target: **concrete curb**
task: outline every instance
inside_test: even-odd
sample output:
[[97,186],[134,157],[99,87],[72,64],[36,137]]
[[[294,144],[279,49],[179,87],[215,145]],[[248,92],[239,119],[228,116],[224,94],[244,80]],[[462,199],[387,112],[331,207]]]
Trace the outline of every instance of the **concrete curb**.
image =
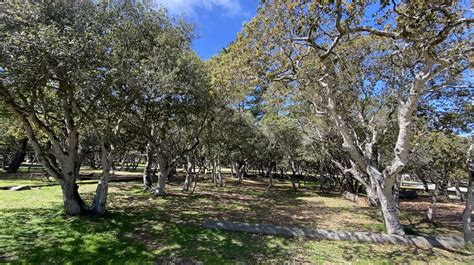
[[317,229],[290,227],[277,226],[265,224],[257,224],[210,220],[206,220],[202,226],[207,229],[215,229],[229,231],[245,232],[250,233],[266,235],[280,235],[292,237],[301,237],[322,240],[337,240],[391,244],[399,244],[415,246],[421,248],[442,248],[452,250],[464,247],[464,240],[459,237],[434,237],[412,236],[402,236],[364,232],[346,232]]

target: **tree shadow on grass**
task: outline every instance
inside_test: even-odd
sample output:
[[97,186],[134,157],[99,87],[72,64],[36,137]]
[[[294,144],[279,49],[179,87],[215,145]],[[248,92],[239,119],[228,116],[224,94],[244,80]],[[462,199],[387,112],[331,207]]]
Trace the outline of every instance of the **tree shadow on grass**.
[[[287,261],[291,257],[310,258],[311,255],[318,256],[319,246],[324,245],[342,252],[341,256],[346,260],[375,259],[390,260],[402,255],[397,261],[408,262],[409,254],[420,260],[431,261],[428,251],[413,252],[394,246],[386,247],[380,252],[372,251],[379,245],[348,242],[312,242],[316,250],[308,253],[298,239],[255,235],[243,233],[202,229],[202,222],[206,219],[230,220],[304,226],[327,219],[331,219],[333,215],[346,214],[360,215],[366,218],[379,218],[377,211],[371,208],[340,205],[325,205],[324,201],[305,200],[315,195],[304,192],[296,192],[283,188],[278,188],[268,194],[264,189],[250,190],[251,187],[242,186],[214,191],[212,187],[207,187],[191,196],[180,193],[180,185],[171,185],[169,197],[157,198],[151,194],[141,191],[141,186],[116,183],[119,188],[110,193],[110,212],[102,217],[64,217],[60,203],[49,209],[29,208],[10,210],[0,209],[0,261],[31,263],[107,263],[111,262],[156,263],[193,263],[199,261],[210,264],[221,263],[241,263],[278,262]],[[309,215],[307,219],[298,219],[298,211],[316,211],[316,215]],[[329,261],[335,256],[332,252],[327,251]],[[93,194],[85,194],[85,200],[91,200]],[[294,256],[295,252],[304,254]]]
[[199,199],[191,197],[177,198],[169,197],[158,203],[144,199],[146,195],[132,192],[131,196],[125,193],[111,193],[110,199],[121,206],[111,208],[111,212],[101,217],[65,217],[60,204],[48,209],[34,208],[24,208],[12,210],[0,209],[0,261],[28,263],[55,263],[98,264],[114,262],[153,263],[171,262],[180,263],[191,261],[204,261],[208,263],[221,263],[225,261],[252,262],[264,258],[277,258],[284,259],[286,254],[285,248],[287,239],[266,237],[201,229],[201,224],[206,215],[205,211],[199,209]]
[[5,252],[4,259],[11,262],[34,263],[43,263],[47,262],[60,263],[69,262],[81,264],[90,263],[101,263],[113,261],[130,260],[141,262],[153,262],[153,256],[146,248],[144,244],[133,241],[129,236],[140,219],[136,216],[121,212],[115,212],[101,218],[95,217],[65,217],[59,206],[53,209],[30,209],[26,208],[13,210],[0,210],[0,248]]
[[282,261],[286,260],[290,250],[288,243],[289,239],[280,237],[268,237],[236,232],[226,232],[215,230],[207,230],[185,225],[167,224],[160,230],[152,230],[151,235],[155,238],[161,238],[165,239],[162,246],[158,247],[156,252],[158,256],[158,263],[194,263],[199,261],[208,264],[217,264],[237,262],[247,264],[270,260],[270,259]]

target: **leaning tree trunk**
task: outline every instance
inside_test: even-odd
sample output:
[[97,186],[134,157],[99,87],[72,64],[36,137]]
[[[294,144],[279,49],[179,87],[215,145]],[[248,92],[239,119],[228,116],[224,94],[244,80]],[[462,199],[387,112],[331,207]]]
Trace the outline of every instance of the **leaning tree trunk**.
[[466,205],[462,216],[463,222],[463,227],[464,239],[467,243],[473,241],[472,232],[472,226],[471,222],[472,216],[471,218],[472,213],[474,200],[473,199],[474,172],[474,134],[471,138],[471,144],[468,152],[469,156],[467,164],[469,177],[468,182],[466,198]]
[[16,173],[24,160],[26,153],[28,141],[28,137],[25,137],[20,140],[18,148],[14,156],[7,169],[7,173]]
[[113,163],[114,158],[113,151],[113,146],[106,146],[105,143],[101,143],[101,147],[102,175],[97,186],[95,195],[94,197],[91,211],[95,214],[101,215],[105,213],[106,209],[108,193],[108,187],[110,175],[110,171]]
[[401,177],[402,176],[398,175],[395,177],[395,181],[394,184],[392,188],[392,195],[395,202],[396,203],[397,211],[400,212],[400,203],[399,199],[400,195]]
[[152,176],[154,172],[153,169],[153,149],[151,143],[147,143],[146,150],[146,164],[144,169],[143,178],[144,190],[151,190],[152,188]]
[[432,198],[431,203],[427,211],[426,217],[429,222],[433,222],[434,220],[434,213],[435,207],[439,193],[440,191],[439,186],[436,182],[434,192]]
[[397,210],[397,206],[392,193],[392,185],[382,185],[382,179],[378,178],[373,178],[376,182],[377,190],[377,194],[379,198],[380,205],[382,212],[385,225],[388,234],[404,235],[405,233],[402,228],[399,217],[399,211]]

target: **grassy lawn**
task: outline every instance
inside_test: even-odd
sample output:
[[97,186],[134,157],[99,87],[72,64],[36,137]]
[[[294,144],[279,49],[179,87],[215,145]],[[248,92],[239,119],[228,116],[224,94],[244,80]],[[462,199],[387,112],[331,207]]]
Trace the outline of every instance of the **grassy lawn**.
[[[101,217],[64,217],[61,206],[61,192],[58,186],[43,187],[19,192],[0,190],[0,261],[31,263],[59,263],[70,262],[79,264],[88,263],[194,263],[200,261],[206,264],[225,263],[282,263],[286,261],[294,263],[344,262],[373,263],[402,263],[413,262],[468,263],[474,259],[472,251],[465,249],[454,252],[438,249],[424,250],[406,246],[365,244],[350,242],[320,241],[207,230],[201,228],[204,219],[229,220],[299,226],[352,231],[383,231],[382,219],[377,209],[361,206],[347,201],[334,194],[319,194],[313,190],[291,191],[289,182],[278,182],[273,192],[266,192],[266,183],[254,180],[246,180],[242,186],[230,181],[225,188],[214,188],[207,179],[199,182],[195,195],[180,193],[181,182],[171,182],[167,187],[168,197],[156,198],[151,194],[143,192],[139,183],[111,183],[108,215]],[[438,221],[434,226],[422,222],[423,206],[416,207],[410,202],[402,202],[403,223],[415,234],[429,234],[460,235],[461,225],[451,224],[458,212],[457,206],[440,203]],[[81,185],[79,191],[89,203],[96,185]]]

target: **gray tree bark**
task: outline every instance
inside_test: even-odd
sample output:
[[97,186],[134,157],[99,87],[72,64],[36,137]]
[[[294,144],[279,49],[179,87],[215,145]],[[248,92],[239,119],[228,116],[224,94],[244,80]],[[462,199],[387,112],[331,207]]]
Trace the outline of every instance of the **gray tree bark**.
[[466,198],[466,203],[462,218],[463,220],[463,227],[464,239],[466,243],[473,242],[472,229],[472,213],[474,201],[473,197],[474,169],[474,134],[471,138],[471,143],[468,154],[469,154],[469,158],[467,164],[469,177],[468,182]]
[[147,143],[146,150],[146,162],[143,175],[143,180],[144,190],[147,191],[152,189],[152,175],[154,174],[153,165],[153,148],[151,144],[152,143]]
[[380,201],[377,194],[377,187],[374,181],[370,181],[365,187],[366,187],[366,191],[369,203],[371,206],[378,207],[380,206]]
[[215,162],[216,163],[215,166],[216,181],[215,185],[219,187],[223,187],[223,179],[221,171],[220,155],[218,154],[216,159]]
[[236,176],[240,184],[241,183],[242,183],[244,177],[245,171],[245,166],[246,166],[245,162],[237,162],[236,165]]
[[63,172],[65,172],[64,176],[60,176],[58,179],[62,190],[63,200],[64,209],[66,214],[71,216],[84,214],[88,210],[84,202],[80,196],[78,192],[78,185],[76,184],[76,180],[78,175],[78,171],[76,169],[76,165],[75,160],[70,158],[60,164]]
[[218,186],[217,177],[217,170],[215,158],[213,158],[211,162],[211,179],[213,183],[215,186],[216,187]]
[[103,142],[101,144],[101,155],[102,171],[102,175],[97,186],[95,195],[93,199],[91,210],[95,214],[101,215],[105,213],[106,209],[108,193],[108,187],[110,176],[110,172],[114,159],[113,146]]
[[381,180],[376,180],[377,192],[383,216],[386,229],[389,234],[403,235],[405,234],[400,223],[399,214],[395,200],[393,198],[392,189],[391,185],[389,186],[384,186]]
[[464,195],[461,191],[460,188],[460,184],[458,179],[453,180],[455,181],[455,185],[456,193],[457,196],[461,202],[464,202],[465,198],[464,200]]
[[194,181],[193,167],[193,163],[192,159],[191,154],[187,154],[186,157],[187,162],[186,165],[185,169],[186,173],[185,181],[183,187],[183,191],[185,191],[185,192],[189,191],[190,186]]
[[265,170],[265,174],[269,181],[267,189],[269,192],[273,185],[273,170],[276,170],[276,163],[273,161],[271,161],[268,166]]
[[399,198],[400,194],[401,176],[402,175],[397,175],[395,178],[394,184],[392,188],[392,190],[393,198],[396,204],[398,213],[400,213],[400,203]]
[[433,222],[434,220],[434,212],[437,199],[439,195],[440,189],[438,184],[435,184],[435,188],[433,193],[431,202],[426,214],[426,217],[429,222]]
[[291,171],[292,169],[292,174],[290,178],[292,185],[293,188],[296,192],[298,189],[298,187],[296,185],[296,177],[297,171],[296,166],[294,161],[292,160],[290,163]]
[[166,195],[165,191],[166,181],[168,178],[173,168],[169,165],[169,161],[165,157],[158,153],[157,160],[159,166],[158,173],[158,180],[157,187],[155,190],[155,195],[158,196],[162,196]]

